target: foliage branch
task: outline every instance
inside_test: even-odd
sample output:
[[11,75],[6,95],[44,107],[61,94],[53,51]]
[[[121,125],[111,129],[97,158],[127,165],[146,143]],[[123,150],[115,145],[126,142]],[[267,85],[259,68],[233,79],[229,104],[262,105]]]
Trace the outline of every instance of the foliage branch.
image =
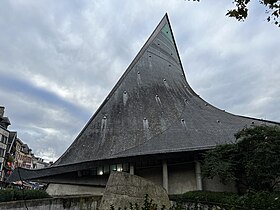
[[[270,22],[274,23],[276,26],[280,27],[280,0],[259,0],[259,3],[265,7],[265,13],[267,13],[267,21]],[[227,11],[226,16],[232,17],[239,21],[244,21],[248,16],[249,11],[248,8],[248,4],[252,1],[250,0],[233,0],[233,3],[235,6],[236,7]],[[201,0],[192,0],[198,2]]]
[[203,176],[209,178],[220,177],[221,181],[225,183],[236,181],[239,187],[242,187],[250,191],[265,191],[272,192],[279,189],[280,175],[280,129],[278,126],[272,127],[263,125],[265,126],[257,126],[243,129],[236,134],[236,143],[232,144],[221,145],[212,150],[207,152],[202,166],[202,172]]

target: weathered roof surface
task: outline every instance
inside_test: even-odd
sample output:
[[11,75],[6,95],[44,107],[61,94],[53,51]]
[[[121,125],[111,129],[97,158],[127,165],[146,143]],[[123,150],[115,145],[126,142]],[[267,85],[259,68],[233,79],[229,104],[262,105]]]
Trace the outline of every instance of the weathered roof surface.
[[192,89],[187,82],[184,73],[169,21],[166,14],[146,43],[105,100],[72,144],[67,150],[58,160],[54,165],[62,165],[109,158],[130,156],[137,155],[173,152],[203,149],[209,148],[222,143],[234,141],[234,133],[246,126],[250,126],[254,120],[254,124],[262,124],[264,121],[237,116],[227,113],[212,106],[200,98]]
[[92,167],[92,163],[119,158],[125,158],[143,155],[171,154],[181,152],[210,149],[218,144],[234,142],[234,134],[239,130],[247,126],[264,124],[271,125],[279,125],[279,123],[234,115],[221,110],[209,104],[198,96],[187,83],[169,21],[166,14],[153,33],[105,100],[80,133],[72,144],[51,168],[32,170],[23,169],[15,171],[9,181],[18,180],[20,172],[22,177],[30,179],[81,170]]

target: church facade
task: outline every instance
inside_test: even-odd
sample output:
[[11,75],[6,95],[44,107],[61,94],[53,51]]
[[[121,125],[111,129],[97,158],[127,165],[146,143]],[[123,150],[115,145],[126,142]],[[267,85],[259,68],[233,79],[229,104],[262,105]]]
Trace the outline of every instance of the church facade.
[[138,175],[164,187],[169,194],[178,194],[194,190],[231,191],[237,191],[233,182],[223,186],[218,179],[210,180],[202,179],[200,165],[201,155],[206,151],[220,144],[235,142],[234,134],[243,128],[258,125],[279,125],[279,123],[230,114],[211,105],[198,96],[187,82],[174,37],[168,17],[165,15],[147,41],[107,97],[70,146],[65,152],[51,167],[37,170],[17,169],[10,177],[10,182],[20,179],[39,181],[49,183],[48,192],[53,195],[80,194],[102,194],[111,171],[120,171]]

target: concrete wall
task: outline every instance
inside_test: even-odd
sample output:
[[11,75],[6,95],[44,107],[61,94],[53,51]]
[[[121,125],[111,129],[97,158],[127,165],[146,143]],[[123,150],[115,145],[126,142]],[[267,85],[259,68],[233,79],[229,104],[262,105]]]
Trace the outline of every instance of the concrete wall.
[[186,164],[182,164],[178,165],[168,166],[169,189],[168,191],[170,195],[175,194],[180,194],[184,193],[188,191],[192,191],[196,190],[196,179],[195,174],[194,163],[190,163]]
[[[168,195],[176,194],[180,194],[184,193],[188,191],[192,191],[197,190],[196,176],[195,171],[195,162],[186,163],[175,165],[168,165]],[[77,180],[73,180],[73,184],[49,184],[47,191],[51,196],[72,195],[86,194],[97,195],[103,195],[107,178],[102,179],[93,181],[91,177],[82,177]],[[148,180],[158,185],[163,186],[162,167],[159,166],[155,167],[135,169],[135,174]],[[202,182],[202,190],[209,191],[221,191],[235,192],[237,191],[235,183],[229,183],[226,185],[222,184],[217,177],[212,180],[208,179],[204,179]],[[96,183],[98,182],[104,184],[104,187],[96,187],[96,185],[88,186],[92,183]]]
[[162,168],[160,167],[155,167],[153,168],[145,168],[139,169],[135,171],[135,175],[139,176],[153,182],[158,185],[162,186]]
[[[185,192],[190,191],[196,190],[196,181],[195,174],[194,163],[184,163],[186,164],[174,165],[168,165],[168,194],[180,194]],[[151,168],[139,169],[135,171],[135,174],[146,179],[155,183],[161,186],[163,185],[162,167],[154,167],[156,168]]]
[[[168,195],[177,194],[181,194],[188,191],[192,191],[197,190],[196,180],[195,167],[195,163],[194,162],[190,163],[187,163],[175,165],[168,165]],[[207,179],[202,180],[202,189],[206,191],[216,191],[221,192],[225,191],[230,192],[237,192],[236,188],[235,183],[229,183],[226,185],[222,184],[216,176],[213,180]],[[135,174],[162,186],[162,167],[155,167],[157,168],[152,168],[140,169],[136,170]]]
[[214,177],[213,179],[203,179],[203,190],[207,191],[224,192],[237,192],[237,189],[235,183],[228,183],[225,185],[221,183],[218,177]]
[[65,197],[57,198],[39,199],[23,201],[18,201],[6,202],[0,203],[0,209],[3,210],[27,210],[25,209],[32,210],[58,210],[62,209],[73,210],[96,210],[100,203],[101,197],[99,196],[81,196],[77,197]]
[[102,196],[104,191],[105,187],[104,187],[84,186],[80,185],[59,184],[49,184],[46,191],[49,195],[54,196],[74,195],[89,195]]

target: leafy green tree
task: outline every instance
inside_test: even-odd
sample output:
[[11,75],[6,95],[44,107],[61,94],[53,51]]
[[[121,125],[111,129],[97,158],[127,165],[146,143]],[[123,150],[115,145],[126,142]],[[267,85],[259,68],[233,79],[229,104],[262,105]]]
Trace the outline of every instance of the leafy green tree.
[[[267,20],[268,22],[272,21],[273,23],[279,27],[280,27],[280,23],[279,19],[280,13],[280,1],[278,0],[259,0],[259,3],[263,5],[265,8],[268,15]],[[233,0],[234,5],[235,3],[235,8],[228,11],[226,15],[230,17],[234,17],[235,18],[239,21],[243,21],[247,18],[248,14],[248,4],[249,4],[251,0]]]
[[[267,19],[268,22],[273,22],[276,26],[280,27],[280,19],[279,21],[280,15],[280,0],[259,0],[259,3],[265,7],[265,12],[268,14]],[[232,17],[238,20],[239,21],[243,21],[247,18],[248,14],[248,4],[252,1],[250,0],[233,0],[233,3],[235,6],[236,7],[230,10],[226,13],[227,16]],[[201,0],[192,0],[198,2]]]
[[280,127],[276,126],[275,127],[267,126],[254,126],[256,127],[245,128],[236,134],[236,142],[233,144],[229,144],[217,146],[215,149],[209,151],[205,154],[202,169],[203,177],[212,178],[216,176],[220,177],[221,181],[225,183],[236,181],[239,187],[244,187],[248,190],[259,191],[267,191],[271,192],[276,190],[279,186],[280,178]]

